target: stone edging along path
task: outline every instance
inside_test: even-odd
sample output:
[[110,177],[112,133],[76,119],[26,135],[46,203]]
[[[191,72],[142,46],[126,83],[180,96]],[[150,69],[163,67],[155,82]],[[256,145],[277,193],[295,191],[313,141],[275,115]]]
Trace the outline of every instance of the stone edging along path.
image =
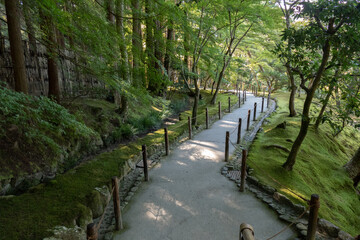
[[[120,201],[122,211],[126,207],[136,192],[143,181],[144,177],[143,171],[134,165],[142,159],[142,155],[140,152],[139,155],[127,161],[127,169],[123,174],[121,181],[120,188]],[[113,238],[113,233],[115,230],[115,222],[114,213],[113,202],[114,201],[110,200],[109,205],[105,213],[104,219],[98,233],[99,234],[98,239],[101,240],[109,240]],[[157,165],[161,160],[165,153],[164,143],[156,144],[148,148],[148,161],[150,161],[149,169],[150,169]],[[177,138],[174,142],[169,145],[170,151],[174,149],[182,143],[188,139],[188,133],[186,130],[182,135]],[[196,128],[191,131],[193,136],[205,129],[205,123]],[[101,189],[106,192],[101,195],[105,195],[107,199],[110,195],[109,189],[106,185],[101,188],[95,189],[101,193]],[[209,116],[209,127],[218,120],[218,115]],[[231,106],[231,111],[238,108],[238,101]],[[100,217],[93,220],[96,224],[100,221]],[[222,114],[228,113],[227,108],[222,111]]]
[[[289,199],[274,188],[259,181],[256,177],[252,176],[254,170],[248,167],[247,166],[246,189],[253,193],[277,213],[280,219],[294,226],[296,230],[300,233],[301,239],[305,239],[307,234],[307,228],[309,212],[303,205],[295,204]],[[239,147],[235,148],[234,156],[231,162],[227,164],[222,168],[221,173],[232,181],[234,181],[240,188],[240,175],[231,174],[231,170],[240,171],[241,167],[242,149],[250,150],[249,149],[255,138],[257,133],[263,129],[261,127],[268,116],[274,112],[276,112],[276,99],[271,101],[270,107],[258,118],[256,123],[252,125],[250,129],[243,138]],[[316,235],[316,239],[321,240],[335,239],[346,240],[353,240],[354,238],[348,233],[343,231],[338,227],[325,219],[319,218],[318,223],[318,227]],[[256,234],[256,229],[254,229],[254,230]]]

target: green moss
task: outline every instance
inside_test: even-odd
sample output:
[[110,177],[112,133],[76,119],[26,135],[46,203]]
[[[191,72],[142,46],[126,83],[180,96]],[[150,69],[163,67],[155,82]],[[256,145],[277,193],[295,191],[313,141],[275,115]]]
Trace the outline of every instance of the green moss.
[[[67,227],[72,227],[75,222],[84,225],[89,216],[89,198],[94,188],[109,184],[111,177],[119,175],[126,161],[139,153],[141,149],[142,144],[149,146],[163,142],[163,130],[160,129],[126,145],[121,145],[113,151],[101,154],[91,161],[82,164],[76,168],[56,177],[56,179],[45,184],[41,184],[31,189],[27,193],[11,198],[0,198],[0,239],[24,240],[29,239],[41,239],[50,235],[50,230],[59,225],[63,225]],[[171,143],[187,130],[187,120],[183,120],[169,127],[169,138]],[[202,92],[204,98],[199,107],[199,124],[204,124],[205,120],[204,114],[205,108],[211,97],[209,92]],[[227,106],[227,100],[229,95],[220,94],[218,100],[222,102],[223,106]],[[217,114],[217,105],[209,107],[210,116]],[[233,104],[237,100],[236,96],[230,94]],[[187,111],[182,114],[186,116],[191,114],[191,111]]]
[[[352,186],[352,182],[342,167],[351,157],[354,153],[358,144],[360,136],[359,132],[351,128],[347,128],[335,140],[332,136],[330,127],[324,124],[320,128],[317,133],[311,126],[298,155],[293,171],[289,172],[286,171],[280,166],[285,162],[288,155],[285,151],[273,148],[264,148],[265,145],[277,144],[290,149],[298,133],[300,125],[300,117],[303,98],[296,98],[296,108],[298,113],[298,117],[292,118],[288,117],[287,107],[288,99],[288,94],[281,93],[273,95],[277,98],[278,107],[277,113],[272,114],[269,124],[263,126],[264,131],[258,134],[256,139],[250,150],[248,164],[255,169],[255,174],[260,180],[269,184],[299,203],[305,204],[303,201],[283,187],[271,180],[270,176],[278,181],[283,185],[307,199],[314,193],[319,194],[321,199],[320,216],[332,222],[353,235],[358,234],[360,223],[360,217],[359,198]],[[288,123],[286,129],[275,128],[277,125],[285,120]]]

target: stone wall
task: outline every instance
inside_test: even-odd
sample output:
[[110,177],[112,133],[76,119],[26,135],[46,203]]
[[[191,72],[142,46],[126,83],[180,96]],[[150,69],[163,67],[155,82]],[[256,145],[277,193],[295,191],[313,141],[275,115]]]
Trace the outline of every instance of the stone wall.
[[[76,95],[80,93],[88,87],[92,87],[97,86],[102,87],[103,85],[94,77],[88,74],[83,73],[76,63],[76,58],[72,52],[65,50],[61,50],[61,56],[58,57],[58,68],[60,89],[63,95]],[[48,76],[47,57],[48,55],[45,47],[39,43],[37,46],[37,53],[31,50],[28,41],[23,41],[24,51],[26,66],[26,74],[29,84],[29,94],[38,96],[43,95],[47,95],[48,91]],[[7,83],[8,87],[14,89],[14,82],[13,69],[10,51],[10,47],[8,39],[2,38],[2,42],[0,52],[0,81],[3,81]]]

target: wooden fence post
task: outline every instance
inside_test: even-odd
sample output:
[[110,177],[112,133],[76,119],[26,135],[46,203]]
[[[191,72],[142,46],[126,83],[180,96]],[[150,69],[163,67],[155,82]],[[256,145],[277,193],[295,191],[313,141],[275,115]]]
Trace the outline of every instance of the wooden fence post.
[[228,108],[229,114],[231,111],[231,99],[232,98],[228,97]]
[[164,128],[164,132],[165,148],[166,156],[170,155],[169,154],[169,142],[168,133],[168,129],[166,128]]
[[251,225],[244,223],[243,222],[240,226],[240,233],[239,240],[253,240],[255,239],[254,235],[254,231]]
[[143,162],[144,172],[145,181],[149,181],[148,170],[147,155],[146,145],[142,145]]
[[256,112],[257,108],[257,104],[255,101],[254,106],[254,110],[253,117],[253,121],[256,121]]
[[261,113],[263,113],[264,109],[264,97],[262,97],[262,104],[261,109]]
[[112,179],[112,187],[114,188],[113,197],[113,201],[115,217],[115,230],[118,230],[123,229],[122,219],[121,214],[120,202],[119,193],[119,189],[118,180],[116,176],[115,175]]
[[242,151],[242,155],[241,172],[241,176],[240,191],[243,192],[244,192],[245,188],[245,182],[246,170],[246,166],[247,152],[244,148]]
[[189,139],[192,139],[192,129],[191,122],[191,118],[189,115],[188,120],[188,127],[189,135]]
[[229,160],[229,141],[230,135],[229,131],[226,131],[225,147],[225,161],[228,162]]
[[221,103],[219,100],[218,105],[218,111],[219,119],[221,119]]
[[247,123],[247,131],[249,131],[250,123],[251,114],[251,110],[248,110],[248,114]]
[[246,102],[247,98],[247,93],[245,89],[245,93],[243,101],[244,99]]
[[96,225],[95,223],[91,223],[87,225],[87,230],[86,232],[87,236],[87,240],[97,240],[98,238],[98,234],[96,229]]
[[270,97],[270,93],[269,92],[267,99],[267,108],[269,108]]
[[320,202],[319,197],[317,194],[313,194],[311,195],[310,206],[310,210],[308,222],[308,226],[306,240],[313,240],[315,239],[316,229],[317,227],[318,213],[320,205]]
[[241,95],[239,90],[239,97],[238,95],[239,100],[238,98],[239,105],[239,109],[241,106]]
[[241,130],[242,124],[242,120],[243,119],[239,118],[238,128],[237,143],[238,144],[240,144],[241,136]]
[[208,110],[208,106],[206,109],[206,129],[210,128],[209,127],[209,119]]

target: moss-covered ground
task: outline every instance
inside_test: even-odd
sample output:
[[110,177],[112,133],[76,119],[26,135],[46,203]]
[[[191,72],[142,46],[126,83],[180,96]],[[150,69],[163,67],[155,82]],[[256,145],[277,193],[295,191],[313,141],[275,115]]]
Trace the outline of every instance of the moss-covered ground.
[[[163,129],[151,133],[130,143],[125,145],[121,145],[113,151],[101,154],[71,170],[62,175],[58,175],[55,179],[45,184],[41,184],[32,188],[25,193],[18,196],[0,198],[0,240],[33,239],[41,239],[52,234],[49,230],[60,224],[69,227],[73,226],[74,222],[81,223],[81,219],[87,213],[87,198],[94,188],[109,184],[111,177],[119,175],[126,160],[140,153],[142,143],[148,146],[163,142]],[[191,111],[186,111],[181,114],[184,119],[169,127],[169,136],[170,142],[174,142],[176,138],[185,132],[187,128],[187,116],[190,116]],[[209,106],[211,95],[207,92],[202,92],[203,99],[200,102],[198,124],[204,124],[205,120],[204,108],[209,107],[209,116],[217,114],[217,106]],[[221,101],[223,106],[227,106],[228,94],[220,94],[217,101]],[[237,100],[236,96],[230,95],[234,104]]]
[[[360,139],[360,135],[359,131],[351,127],[347,127],[340,135],[335,138],[333,137],[331,128],[326,124],[322,125],[317,132],[311,126],[299,152],[296,163],[292,171],[285,171],[281,166],[286,160],[288,153],[281,149],[272,147],[268,147],[272,145],[280,145],[290,150],[293,142],[297,136],[300,126],[302,105],[304,98],[296,98],[296,109],[298,113],[297,117],[292,118],[288,117],[288,104],[289,94],[285,93],[279,93],[274,95],[277,99],[278,109],[268,120],[271,122],[263,126],[264,131],[258,134],[256,139],[249,152],[248,161],[249,166],[255,170],[254,173],[262,182],[272,186],[298,203],[307,204],[298,197],[290,192],[287,188],[308,199],[315,193],[319,195],[321,200],[320,217],[327,219],[343,229],[353,235],[359,234],[360,230],[360,199],[356,191],[352,185],[352,181],[348,176],[343,166],[351,157],[355,152],[358,147]],[[315,117],[319,107],[314,103],[311,110],[312,117]],[[285,121],[287,122],[286,129],[276,128],[276,126]],[[286,188],[275,182],[271,178],[275,179],[282,184]]]

